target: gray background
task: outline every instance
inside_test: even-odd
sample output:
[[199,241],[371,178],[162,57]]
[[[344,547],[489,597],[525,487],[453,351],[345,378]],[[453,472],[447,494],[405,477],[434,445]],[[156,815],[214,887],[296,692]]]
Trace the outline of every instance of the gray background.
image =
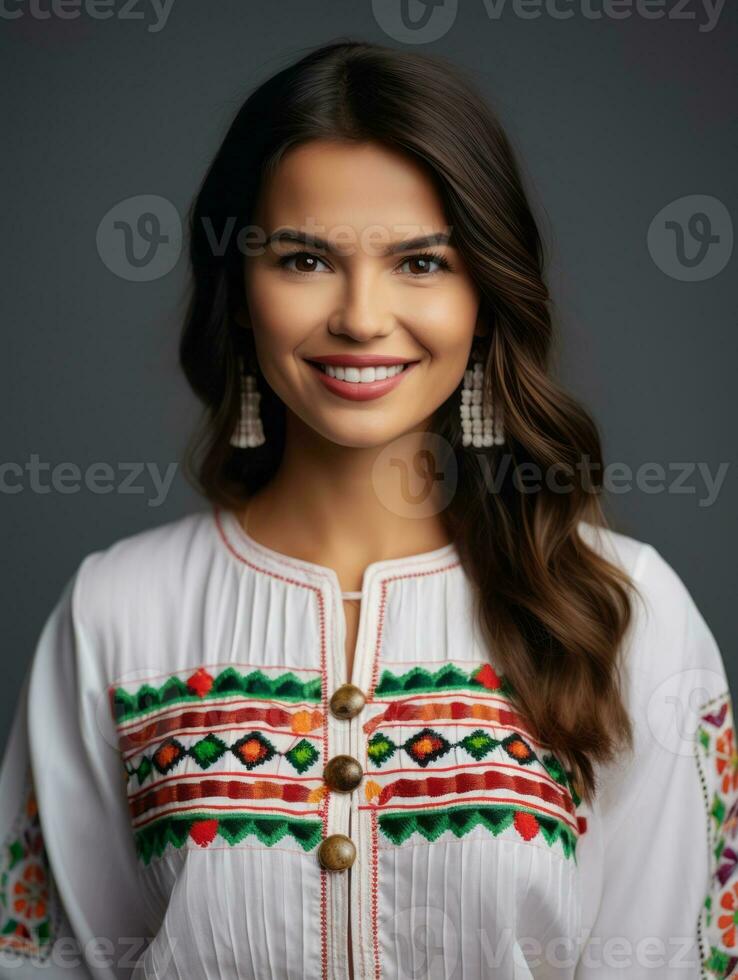
[[[720,273],[698,283],[670,277],[659,268],[647,248],[647,229],[662,207],[689,194],[718,198],[736,219],[736,7],[728,5],[711,31],[696,0],[683,9],[694,19],[592,18],[583,0],[570,4],[574,17],[525,19],[510,9],[491,19],[483,0],[465,0],[446,35],[416,49],[438,53],[468,68],[496,109],[522,159],[530,194],[553,259],[549,276],[561,330],[558,361],[564,382],[590,407],[602,429],[606,458],[636,468],[644,462],[732,464],[715,504],[700,508],[706,487],[693,475],[691,495],[633,489],[610,499],[616,529],[654,544],[682,576],[718,640],[735,691],[738,674],[732,615],[736,584],[735,368],[735,254]],[[130,282],[105,267],[95,243],[98,224],[117,202],[141,194],[163,195],[183,214],[230,120],[251,87],[314,45],[342,36],[399,44],[380,29],[370,0],[175,2],[164,28],[157,32],[150,2],[133,7],[144,19],[34,18],[23,2],[18,20],[0,20],[0,64],[6,114],[3,166],[4,355],[2,359],[3,433],[1,462],[73,462],[83,470],[95,461],[156,463],[163,470],[178,459],[199,410],[177,368],[176,351],[186,272],[184,255],[169,274],[150,282]],[[21,493],[2,493],[3,618],[0,746],[5,742],[17,696],[43,622],[83,556],[118,539],[206,506],[178,473],[164,502],[157,507],[151,479],[138,478],[142,493],[36,492],[25,481]]]

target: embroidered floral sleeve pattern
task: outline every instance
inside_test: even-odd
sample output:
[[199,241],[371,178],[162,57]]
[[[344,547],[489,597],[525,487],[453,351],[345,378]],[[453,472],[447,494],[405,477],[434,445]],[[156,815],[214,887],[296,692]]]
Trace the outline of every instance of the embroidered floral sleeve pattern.
[[320,671],[282,667],[255,669],[230,665],[222,669],[201,667],[168,676],[159,684],[113,685],[109,695],[127,782],[129,807],[139,859],[146,865],[168,848],[223,846],[246,846],[249,839],[270,847],[286,838],[305,851],[318,847],[322,834],[324,718]]
[[708,814],[711,855],[714,865],[710,886],[701,914],[699,927],[703,957],[704,976],[720,979],[738,977],[738,753],[736,749],[732,702],[730,692],[726,691],[703,706],[695,746],[700,776]]
[[32,957],[38,962],[45,962],[58,931],[58,905],[43,839],[32,779],[28,769],[25,789],[17,819],[3,844],[0,860],[0,950],[9,950],[22,957]]

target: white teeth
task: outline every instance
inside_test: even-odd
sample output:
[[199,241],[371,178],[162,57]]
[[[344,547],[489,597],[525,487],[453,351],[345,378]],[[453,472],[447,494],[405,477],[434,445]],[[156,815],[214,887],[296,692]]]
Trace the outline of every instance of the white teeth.
[[393,377],[405,369],[406,364],[359,368],[348,366],[336,366],[319,364],[318,366],[330,377],[356,383],[368,383],[378,380],[383,380]]

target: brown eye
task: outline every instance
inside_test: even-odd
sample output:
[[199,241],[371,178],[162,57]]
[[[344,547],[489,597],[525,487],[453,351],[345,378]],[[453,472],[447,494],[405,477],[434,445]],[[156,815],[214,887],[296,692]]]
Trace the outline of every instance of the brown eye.
[[279,262],[280,266],[301,274],[307,274],[319,271],[319,266],[324,264],[321,259],[311,253],[303,252],[298,252],[287,256],[283,256]]
[[419,254],[408,258],[402,263],[401,268],[408,266],[408,270],[413,277],[420,277],[434,275],[442,270],[450,270],[450,265],[444,256],[432,254]]
[[309,272],[315,271],[317,265],[317,261],[314,256],[302,253],[296,256],[295,259],[295,267],[298,271]]

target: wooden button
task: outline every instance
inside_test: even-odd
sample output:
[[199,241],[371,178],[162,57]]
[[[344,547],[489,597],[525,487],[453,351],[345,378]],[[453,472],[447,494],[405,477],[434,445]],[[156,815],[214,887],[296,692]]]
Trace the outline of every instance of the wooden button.
[[363,769],[359,762],[349,755],[340,754],[333,757],[328,761],[323,771],[323,779],[330,789],[342,792],[352,791],[360,782],[363,776]]
[[318,858],[321,865],[328,870],[337,871],[344,871],[354,863],[356,856],[356,849],[352,840],[344,834],[337,833],[328,836],[324,839],[318,849]]
[[346,683],[337,688],[330,699],[330,710],[335,717],[345,720],[355,717],[363,708],[366,702],[366,697],[359,687],[350,683]]

